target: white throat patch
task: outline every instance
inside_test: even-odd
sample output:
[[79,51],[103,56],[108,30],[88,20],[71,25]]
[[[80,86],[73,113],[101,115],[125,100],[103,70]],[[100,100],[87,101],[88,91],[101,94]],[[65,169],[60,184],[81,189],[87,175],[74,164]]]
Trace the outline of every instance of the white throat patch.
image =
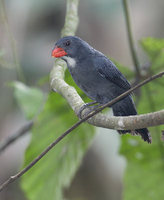
[[73,68],[75,67],[76,63],[75,59],[72,58],[67,56],[63,56],[63,57],[67,62],[70,67]]

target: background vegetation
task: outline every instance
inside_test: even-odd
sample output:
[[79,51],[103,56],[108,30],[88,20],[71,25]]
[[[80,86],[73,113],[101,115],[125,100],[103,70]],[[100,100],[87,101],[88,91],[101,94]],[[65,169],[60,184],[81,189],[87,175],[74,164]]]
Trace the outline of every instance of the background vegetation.
[[[1,142],[13,134],[28,120],[35,120],[32,130],[0,154],[0,179],[1,183],[8,177],[30,162],[34,158],[50,143],[75,122],[77,118],[63,97],[56,93],[50,92],[48,75],[53,64],[51,57],[51,50],[55,41],[60,37],[60,32],[64,24],[65,8],[65,1],[18,1],[13,2],[1,0],[0,11],[1,16],[0,21],[0,69],[1,95],[0,104]],[[154,141],[150,146],[138,137],[127,135],[120,137],[115,131],[96,128],[87,124],[83,125],[73,132],[50,152],[31,170],[23,176],[21,180],[14,183],[1,193],[0,199],[28,199],[32,200],[43,199],[55,199],[59,200],[63,198],[96,200],[97,199],[110,200],[127,199],[163,199],[163,185],[164,149],[161,134],[162,126],[150,129]],[[107,55],[114,60],[119,68],[133,84],[139,81],[131,55],[128,44],[127,32],[122,1],[104,1],[81,1],[79,7],[79,15],[80,21],[77,34],[93,46]],[[143,79],[162,70],[164,65],[164,39],[162,22],[164,17],[163,12],[163,0],[150,1],[148,6],[147,1],[129,1],[131,21],[136,43],[139,69]],[[163,92],[164,78],[151,83],[135,93],[135,99],[139,113],[145,113],[159,110],[163,108],[164,97]],[[67,70],[66,75],[66,82],[74,86],[85,101],[89,101],[86,97],[75,85]]]

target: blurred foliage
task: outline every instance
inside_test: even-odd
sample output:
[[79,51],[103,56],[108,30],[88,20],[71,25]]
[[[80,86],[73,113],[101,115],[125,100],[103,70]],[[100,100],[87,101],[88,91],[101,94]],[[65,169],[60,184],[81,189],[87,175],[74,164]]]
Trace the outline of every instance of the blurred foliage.
[[142,46],[142,47],[149,56],[150,59],[153,60],[159,55],[160,51],[164,49],[164,39],[160,39],[148,37],[149,38],[143,38],[140,42]]
[[152,38],[148,37],[150,38],[145,38],[141,40],[141,43],[140,41],[142,47],[145,51],[149,57],[151,64],[151,70],[155,72],[156,72],[163,69],[164,68],[163,64],[164,66],[164,39],[160,39]]
[[24,113],[27,119],[32,119],[40,110],[43,104],[44,100],[44,96],[42,92],[38,89],[33,87],[34,88],[31,88],[20,82],[16,82],[11,83],[11,85],[14,89],[14,95],[18,103],[21,108],[21,109]]
[[[94,133],[94,128],[87,124],[84,124],[69,135],[41,160],[38,165],[34,166],[29,172],[23,176],[21,184],[26,196],[31,200],[46,199],[48,193],[48,199],[62,199],[62,189],[68,187],[81,161],[83,156],[92,140]],[[122,136],[121,154],[125,156],[127,160],[127,167],[124,179],[124,199],[128,200],[135,199],[162,199],[164,194],[162,193],[164,173],[163,174],[164,162],[164,150],[162,142],[160,140],[159,129],[150,128],[153,139],[153,143],[149,145],[140,139],[142,138],[128,135]],[[52,142],[66,130],[76,121],[76,117],[63,98],[58,94],[54,93],[50,93],[43,109],[36,121],[32,130],[32,137],[31,142],[26,152],[25,157],[24,166],[26,166]],[[14,93],[20,106],[24,112],[27,118],[33,117],[38,111],[43,103],[43,98],[44,94],[38,89],[34,88],[30,88],[20,83],[16,82],[13,84],[14,88]],[[145,113],[162,109],[164,98],[162,94],[164,81],[162,79],[152,82],[142,88],[142,95],[138,107],[139,113]],[[155,69],[155,62],[161,66],[164,62],[162,64],[162,50],[163,46],[158,47],[155,52],[150,44],[156,47],[159,45],[154,45],[155,39],[148,39],[142,40],[142,44],[146,52],[150,57],[152,65],[150,69]],[[73,85],[81,96],[83,96],[85,101],[90,101],[79,88],[78,89],[67,69],[65,79],[68,84]],[[115,61],[113,61],[121,72],[122,71],[129,80],[134,76],[134,72]],[[41,84],[48,78],[47,77],[40,80]]]
[[[54,199],[62,200],[62,189],[68,186],[72,179],[77,169],[81,162],[83,156],[92,140],[94,133],[94,128],[87,124],[83,124],[69,135],[62,141],[53,149],[35,166],[24,175],[21,182],[21,185],[28,199],[33,200],[44,200],[48,198],[49,200]],[[51,143],[72,125],[77,121],[77,119],[65,100],[58,94],[54,92],[50,93],[46,102],[43,110],[37,118],[32,130],[32,138],[29,146],[26,151],[25,155],[25,159],[23,167],[25,167]],[[38,107],[42,104],[42,97],[44,96],[40,90],[35,88],[30,88],[26,86],[21,83],[16,82],[13,84],[14,88],[14,93],[18,102],[20,106],[28,119],[35,115],[38,111]]]
[[4,49],[0,49],[0,67],[3,67],[8,69],[12,69],[14,66],[14,64],[10,63],[5,59],[6,53]]
[[[26,195],[29,200],[42,200],[49,199],[62,200],[62,190],[69,185],[82,160],[83,156],[87,150],[94,136],[94,128],[86,123],[77,128],[56,146],[31,169],[21,178],[21,186]],[[52,92],[48,95],[43,93],[40,89],[28,86],[20,82],[15,82],[11,84],[14,89],[14,95],[21,109],[24,113],[27,119],[31,119],[37,116],[32,131],[31,141],[29,146],[26,151],[23,167],[27,166],[33,159],[37,156],[52,142],[77,121],[77,118],[63,97],[56,93]],[[163,144],[160,139],[160,133],[164,126],[150,129],[153,138],[153,142],[150,146],[139,137],[127,135],[121,135],[122,143],[120,152],[127,160],[127,166],[124,178],[124,185],[123,198],[126,200],[136,199],[163,200],[164,193],[163,190],[164,168],[164,149]],[[137,111],[140,113],[145,113],[157,110],[163,109],[164,95],[163,97],[164,79],[158,79],[141,88],[141,96]],[[149,69],[152,74],[163,69],[164,63],[164,39],[145,38],[141,40],[141,45],[149,57],[151,65]],[[117,62],[112,59],[120,71],[130,80],[136,76],[133,71]],[[86,102],[91,100],[75,85],[67,69],[65,79],[68,84],[73,85]],[[5,52],[2,48],[0,51],[0,66],[13,69],[14,65],[5,60]],[[36,12],[41,9],[40,5],[45,4],[44,7],[48,5],[46,0],[41,2],[37,0],[31,8]],[[49,80],[47,75],[38,82],[39,87]],[[55,5],[60,2],[55,0],[50,3]],[[105,5],[107,12],[110,10]],[[44,101],[47,96],[46,104]],[[101,2],[102,6],[106,4]]]
[[[163,189],[164,171],[164,147],[162,142],[160,139],[161,130],[164,129],[164,125],[156,128],[149,128],[153,139],[151,145],[144,142],[141,138],[128,135],[122,136],[122,145],[120,151],[122,155],[126,157],[127,161],[127,166],[126,171],[124,177],[124,184],[123,199],[127,200],[136,199],[146,199],[153,200],[155,199],[162,200],[164,195]],[[162,78],[149,83],[142,88],[141,98],[137,109],[139,113],[145,113],[159,110],[163,108],[164,97],[163,93],[164,79]],[[140,42],[143,48],[148,55],[150,59],[151,65],[149,71],[158,71],[163,64],[164,67],[164,56],[163,52],[164,44],[164,39],[146,38]]]

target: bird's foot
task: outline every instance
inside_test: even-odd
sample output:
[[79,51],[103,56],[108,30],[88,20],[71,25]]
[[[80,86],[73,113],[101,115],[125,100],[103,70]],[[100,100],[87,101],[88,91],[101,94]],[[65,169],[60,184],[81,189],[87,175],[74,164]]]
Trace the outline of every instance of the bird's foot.
[[83,105],[80,109],[78,115],[78,116],[81,120],[83,116],[82,117],[82,112],[87,108],[89,108],[87,112],[84,114],[87,115],[91,112],[95,110],[99,105],[94,106],[90,106],[95,104],[98,102],[94,101],[94,102],[90,102]]

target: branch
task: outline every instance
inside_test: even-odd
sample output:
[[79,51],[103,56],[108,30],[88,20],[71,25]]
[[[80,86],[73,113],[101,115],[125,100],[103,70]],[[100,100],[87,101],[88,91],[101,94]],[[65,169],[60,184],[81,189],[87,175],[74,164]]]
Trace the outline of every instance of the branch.
[[78,6],[79,0],[67,0],[67,8],[66,12],[65,23],[63,28],[61,32],[61,37],[75,35],[76,30],[78,25]]
[[[130,130],[140,128],[155,126],[160,125],[164,123],[164,110],[163,110],[155,112],[146,114],[124,117],[108,117],[102,114],[99,114],[100,118],[100,120],[98,116],[96,116],[93,118],[88,120],[88,122],[95,126],[113,129],[119,130],[130,129]],[[26,124],[23,127],[10,137],[8,138],[4,141],[0,143],[0,154],[10,145],[18,139],[27,133],[32,127],[34,123],[35,122],[31,121]]]
[[[129,130],[129,129],[133,130],[135,129],[147,127],[161,125],[164,121],[163,111],[160,111],[153,114],[151,113],[142,115],[123,117],[109,117],[103,114],[99,114],[88,120],[88,124],[89,123],[95,126],[112,129],[123,130]],[[84,103],[80,96],[79,96],[77,92],[73,87],[68,85],[64,80],[65,62],[59,59],[55,59],[55,64],[50,74],[51,86],[53,90],[61,94],[67,101],[78,117],[78,114],[82,105],[84,105]],[[146,80],[147,81],[153,80],[157,76],[157,78],[163,76],[164,72],[162,72]],[[85,109],[84,114],[84,116],[87,111],[89,110]]]
[[[149,82],[164,75],[164,72],[162,72],[152,77],[151,77],[143,82],[132,88],[126,92],[100,108],[95,111],[91,113],[87,116],[80,120],[75,124],[59,137],[51,144],[37,157],[26,167],[22,170],[13,176],[12,176],[5,182],[0,186],[0,191],[1,191],[11,183],[18,179],[20,177],[24,174],[30,169],[45,155],[58,143],[73,130],[79,126],[81,124],[87,120],[89,120],[90,123],[94,124],[99,122],[95,120],[102,120],[100,119],[104,117],[104,121],[105,120],[107,119],[105,115],[99,114],[95,116],[93,116],[105,108],[112,105],[129,94],[136,89]],[[65,83],[63,79],[66,66],[64,62],[59,59],[56,59],[54,67],[51,73],[51,83],[52,89],[58,92],[64,96],[67,100],[75,112],[78,113],[78,112],[80,108],[84,103],[74,88]],[[62,35],[73,35],[74,33],[67,29],[67,24],[72,20],[70,16],[70,20],[69,22],[69,17],[68,12],[73,18],[78,16],[77,15],[77,10],[78,0],[68,0],[67,7],[67,12],[65,30],[65,34]],[[75,19],[74,24],[71,24],[74,31],[76,30],[77,22]],[[164,111],[160,111],[160,113],[163,117],[160,122],[164,124]],[[120,121],[118,126],[122,126],[122,121]],[[123,119],[124,117],[116,118],[118,117],[114,117],[112,118]],[[157,114],[158,116],[158,113],[154,113],[154,115]]]
[[0,154],[10,145],[14,142],[19,138],[26,134],[28,130],[29,131],[32,127],[33,125],[33,121],[31,121],[26,124],[20,129],[10,137],[5,140],[4,141],[0,143]]
[[[107,116],[103,114],[99,114],[97,115],[93,118],[88,120],[88,124],[89,123],[95,126],[112,129],[123,130],[134,129],[152,126],[160,125],[163,118],[161,119],[159,115],[163,116],[162,115],[160,111],[159,113],[156,113],[156,116],[151,114],[141,115],[142,116],[120,117],[107,117]],[[79,112],[81,107],[84,103],[80,96],[78,94],[76,90],[71,86],[67,84],[64,80],[64,76],[66,68],[66,64],[63,60],[59,59],[56,59],[54,65],[54,66],[50,74],[50,80],[51,88],[55,91],[61,94],[67,101],[77,116]],[[62,36],[73,35],[74,35],[77,25],[78,20],[76,19],[77,17],[77,7],[72,5],[73,6],[68,6],[69,2],[68,0],[67,8],[66,23],[62,32]],[[154,120],[157,119],[157,118],[155,118],[158,114],[158,120]],[[87,111],[87,109],[85,109],[85,114]],[[69,26],[71,26],[71,29],[69,29]],[[75,21],[70,21],[73,19]],[[76,1],[76,5],[78,4]]]
[[140,75],[140,69],[139,60],[138,60],[134,45],[134,43],[131,27],[129,13],[127,0],[123,0],[123,4],[125,16],[126,23],[127,29],[128,38],[129,42],[130,50],[132,57],[132,59],[134,64],[137,75],[137,77],[140,77],[141,73]]
[[[0,191],[1,191],[11,183],[13,182],[23,175],[29,170],[43,157],[55,146],[64,138],[81,124],[86,121],[92,117],[94,118],[97,113],[101,111],[105,108],[111,106],[129,94],[136,89],[151,81],[164,75],[164,72],[162,72],[158,74],[149,78],[132,88],[114,99],[96,110],[80,120],[76,123],[70,128],[60,136],[52,143],[38,156],[26,167],[15,175],[10,177],[10,178],[1,185],[0,186]],[[161,124],[164,124],[164,111],[163,109],[160,113],[162,117],[161,118]],[[156,115],[155,116],[159,114],[157,112],[152,114]],[[122,126],[122,121],[120,121],[120,126]],[[123,116],[122,119],[124,118]],[[117,118],[116,116],[115,118]]]

